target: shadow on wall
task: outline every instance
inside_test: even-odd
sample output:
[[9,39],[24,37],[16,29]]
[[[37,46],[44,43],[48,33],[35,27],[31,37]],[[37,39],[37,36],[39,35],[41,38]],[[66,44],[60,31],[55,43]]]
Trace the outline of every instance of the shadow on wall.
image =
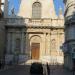
[[[28,20],[30,19],[26,19],[21,16],[14,15],[16,14],[15,7],[14,8],[13,7],[11,11],[8,19],[4,19],[6,20],[5,28],[6,30],[5,34],[6,32],[6,38],[5,36],[6,42],[5,40],[6,44],[5,42],[6,46],[6,48],[4,52],[6,53],[4,54],[5,56],[4,60],[5,58],[5,64],[9,66],[16,64],[25,64],[25,62],[31,58],[30,54],[29,50],[30,52],[30,41],[29,36],[27,32],[28,27],[26,23],[27,20],[30,21]],[[19,12],[21,1],[22,0],[19,0],[18,8],[19,6],[18,10]]]
[[11,11],[11,16],[10,14],[9,18],[6,19],[7,24],[6,22],[5,26],[6,32],[5,31],[6,35],[6,41],[4,42],[6,42],[5,57],[5,64],[9,66],[10,65],[18,64],[23,63],[29,59],[30,57],[26,49],[27,49],[27,45],[30,49],[29,36],[30,35],[27,35],[26,31],[27,33],[27,28],[28,28],[25,21],[25,18],[24,18],[20,16],[15,15],[14,7]]

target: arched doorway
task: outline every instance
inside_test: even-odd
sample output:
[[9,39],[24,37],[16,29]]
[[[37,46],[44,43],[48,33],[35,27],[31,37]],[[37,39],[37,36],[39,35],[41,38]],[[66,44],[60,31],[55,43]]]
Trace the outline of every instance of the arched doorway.
[[33,36],[30,41],[31,45],[31,59],[36,59],[37,61],[40,57],[40,50],[41,38],[38,36]]

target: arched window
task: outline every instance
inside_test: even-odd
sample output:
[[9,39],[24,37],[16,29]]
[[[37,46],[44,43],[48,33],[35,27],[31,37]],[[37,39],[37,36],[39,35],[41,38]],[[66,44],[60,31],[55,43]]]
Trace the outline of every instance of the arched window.
[[41,18],[41,3],[37,2],[35,2],[34,4],[33,2],[32,9],[32,18],[37,18],[35,19]]

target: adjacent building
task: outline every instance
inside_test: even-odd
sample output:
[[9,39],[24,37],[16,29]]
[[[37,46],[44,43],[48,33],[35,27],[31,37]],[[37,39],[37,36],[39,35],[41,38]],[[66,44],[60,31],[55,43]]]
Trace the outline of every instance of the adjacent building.
[[[5,23],[5,22],[3,18],[3,13],[1,7],[2,9],[3,4],[1,0],[0,1],[0,63],[2,63],[3,65],[4,61],[4,55],[5,43],[5,25],[4,27]],[[1,66],[0,65],[0,67],[1,67]]]
[[63,53],[61,49],[61,47],[64,42],[64,19],[61,8],[59,11],[59,16],[57,16],[55,10],[53,0],[21,0],[21,2],[18,14],[16,16],[14,12],[14,7],[11,11],[11,15],[9,17],[8,14],[8,0],[4,0],[6,1],[5,3],[4,14],[4,18],[6,21],[5,25],[6,31],[6,46],[5,53],[6,51],[5,57],[5,61],[7,65],[8,63],[12,62],[12,64],[22,62],[24,62],[28,60],[35,60],[48,61],[52,63],[58,63],[63,64],[64,60],[63,61],[64,56],[63,58]]
[[65,18],[65,37],[64,50],[64,66],[69,69],[73,70],[75,67],[75,0],[64,0],[65,8],[65,14],[64,12]]

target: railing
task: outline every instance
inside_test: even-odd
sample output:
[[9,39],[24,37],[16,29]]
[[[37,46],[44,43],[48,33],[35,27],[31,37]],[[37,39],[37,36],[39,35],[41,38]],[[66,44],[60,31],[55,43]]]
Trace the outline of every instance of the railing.
[[23,23],[25,23],[24,20],[25,19],[19,18],[8,18],[7,21],[7,25],[18,25],[16,24],[21,25]]
[[7,25],[18,25],[22,26],[20,25],[29,26],[55,26],[53,27],[57,26],[64,27],[64,20],[62,19],[35,19],[25,18],[27,19],[19,18],[8,18],[7,21]]

